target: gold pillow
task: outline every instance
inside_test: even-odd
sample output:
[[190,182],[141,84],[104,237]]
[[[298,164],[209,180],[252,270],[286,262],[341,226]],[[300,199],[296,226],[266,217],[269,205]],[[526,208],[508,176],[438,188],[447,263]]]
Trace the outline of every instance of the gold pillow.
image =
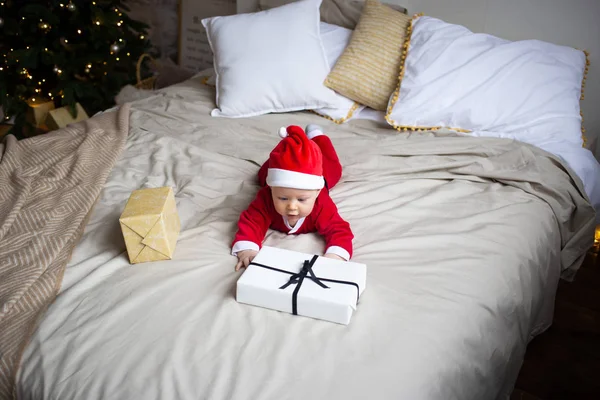
[[377,110],[386,111],[390,96],[397,86],[399,70],[401,64],[403,47],[405,40],[406,30],[411,20],[409,16],[381,3],[377,0],[367,0],[364,7],[359,21],[348,45],[327,77],[324,84],[331,89],[346,97]]

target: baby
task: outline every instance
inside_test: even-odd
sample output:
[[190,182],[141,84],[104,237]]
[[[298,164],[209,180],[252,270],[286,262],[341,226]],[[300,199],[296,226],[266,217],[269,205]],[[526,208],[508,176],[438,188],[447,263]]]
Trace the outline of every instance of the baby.
[[329,195],[329,189],[333,188],[341,178],[342,168],[335,150],[329,138],[325,136],[319,126],[310,124],[306,128],[306,133],[298,125],[280,129],[279,135],[283,138],[270,154],[269,158],[259,170],[258,177],[261,188],[248,208],[241,214],[232,248],[232,254],[237,256],[238,260],[236,271],[249,265],[257,254],[269,228],[288,234],[297,234],[317,232],[325,238],[326,244],[325,257],[348,261],[351,257],[353,234],[348,223],[339,216],[337,208]]

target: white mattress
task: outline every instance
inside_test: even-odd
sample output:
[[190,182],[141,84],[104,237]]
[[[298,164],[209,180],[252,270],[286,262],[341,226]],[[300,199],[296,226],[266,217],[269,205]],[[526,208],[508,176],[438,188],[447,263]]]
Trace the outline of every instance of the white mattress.
[[[19,399],[408,399],[504,399],[512,390],[529,339],[550,325],[558,276],[578,269],[593,213],[578,181],[541,153],[507,140],[405,135],[381,128],[369,121],[353,121],[340,127],[307,112],[236,120],[210,118],[213,90],[193,79],[133,105],[129,141],[105,188],[65,274],[61,293],[46,313],[23,356],[18,381]],[[320,123],[331,136],[345,168],[342,181],[331,194],[355,233],[355,261],[368,264],[367,288],[349,327],[240,304],[235,301],[235,259],[229,252],[239,213],[247,206],[258,189],[254,178],[259,166],[278,139],[276,133],[281,125]],[[129,265],[117,220],[132,189],[173,185],[182,226],[173,261]],[[267,245],[321,254],[324,242],[314,234],[291,237],[269,231]]]

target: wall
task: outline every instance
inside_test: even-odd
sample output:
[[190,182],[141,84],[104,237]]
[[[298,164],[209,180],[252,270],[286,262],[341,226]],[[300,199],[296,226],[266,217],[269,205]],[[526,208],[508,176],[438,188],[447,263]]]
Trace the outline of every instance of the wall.
[[[509,40],[538,39],[562,45],[566,45],[589,50],[591,63],[585,93],[585,98],[582,105],[590,148],[600,160],[600,21],[600,0],[426,0],[384,0],[385,2],[398,4],[407,8],[409,14],[422,13],[443,19],[448,22],[461,24],[476,32],[489,33]],[[258,0],[238,0],[237,8],[239,12],[255,11]]]
[[131,10],[129,14],[132,18],[146,23],[150,26],[149,33],[149,39],[162,58],[169,58],[175,61],[177,56],[178,34],[178,0],[128,0],[127,5]]

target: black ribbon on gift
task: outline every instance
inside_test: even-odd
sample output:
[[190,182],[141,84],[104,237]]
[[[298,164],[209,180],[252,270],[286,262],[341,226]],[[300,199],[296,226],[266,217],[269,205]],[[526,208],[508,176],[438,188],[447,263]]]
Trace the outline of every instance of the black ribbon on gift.
[[292,295],[292,311],[294,315],[297,315],[297,295],[305,279],[311,280],[324,289],[330,289],[321,281],[350,285],[356,287],[357,291],[357,304],[359,300],[360,289],[358,284],[354,282],[348,281],[329,279],[317,277],[312,269],[318,257],[316,254],[311,260],[305,260],[302,269],[297,273],[292,272],[268,266],[260,263],[252,262],[248,265],[254,265],[263,268],[291,275],[287,283],[283,285],[278,289],[285,289],[290,286],[295,284],[296,286]]

